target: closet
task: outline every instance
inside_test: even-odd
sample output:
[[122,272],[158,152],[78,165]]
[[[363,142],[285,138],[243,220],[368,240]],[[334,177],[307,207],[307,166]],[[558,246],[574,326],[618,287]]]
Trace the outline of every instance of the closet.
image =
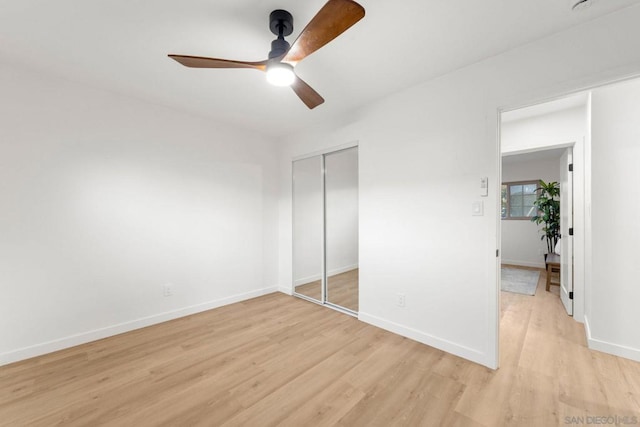
[[293,289],[296,296],[352,314],[358,314],[358,146],[301,158],[293,162]]

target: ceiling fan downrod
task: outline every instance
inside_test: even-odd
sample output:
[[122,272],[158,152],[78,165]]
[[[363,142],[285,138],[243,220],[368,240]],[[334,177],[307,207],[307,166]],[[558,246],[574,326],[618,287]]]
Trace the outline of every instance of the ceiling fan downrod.
[[273,34],[277,36],[277,39],[273,40],[271,44],[271,50],[268,56],[269,59],[277,58],[283,56],[289,50],[290,44],[283,37],[290,35],[293,31],[293,18],[291,14],[285,10],[278,9],[270,13],[270,29]]

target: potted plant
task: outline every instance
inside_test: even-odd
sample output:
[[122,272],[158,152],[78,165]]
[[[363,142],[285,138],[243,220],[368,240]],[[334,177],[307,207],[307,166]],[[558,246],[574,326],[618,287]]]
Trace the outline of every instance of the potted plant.
[[537,213],[530,220],[538,225],[543,225],[540,230],[542,233],[541,240],[546,238],[547,248],[547,254],[553,253],[557,242],[560,236],[560,203],[559,199],[560,193],[560,186],[558,182],[552,182],[546,183],[541,179],[538,190],[538,196],[533,205],[537,208]]

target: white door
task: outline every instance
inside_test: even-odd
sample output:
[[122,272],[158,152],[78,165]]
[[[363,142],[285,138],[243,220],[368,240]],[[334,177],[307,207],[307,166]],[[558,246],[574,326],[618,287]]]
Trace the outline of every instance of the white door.
[[561,237],[560,244],[561,248],[560,253],[561,262],[560,293],[561,300],[568,314],[573,315],[573,225],[573,173],[569,170],[573,168],[572,161],[572,148],[567,148],[561,158],[560,167],[560,229]]

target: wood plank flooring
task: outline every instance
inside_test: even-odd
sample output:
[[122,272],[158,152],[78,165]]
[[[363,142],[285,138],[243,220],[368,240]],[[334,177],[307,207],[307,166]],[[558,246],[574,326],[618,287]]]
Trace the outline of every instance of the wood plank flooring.
[[557,294],[544,291],[545,276],[542,272],[535,297],[502,293],[501,369],[494,371],[358,321],[350,316],[295,298],[277,293],[91,343],[0,368],[0,426],[199,426],[397,426],[544,426],[567,425],[567,417],[618,415],[640,418],[640,363],[586,349],[583,327],[565,315]]

